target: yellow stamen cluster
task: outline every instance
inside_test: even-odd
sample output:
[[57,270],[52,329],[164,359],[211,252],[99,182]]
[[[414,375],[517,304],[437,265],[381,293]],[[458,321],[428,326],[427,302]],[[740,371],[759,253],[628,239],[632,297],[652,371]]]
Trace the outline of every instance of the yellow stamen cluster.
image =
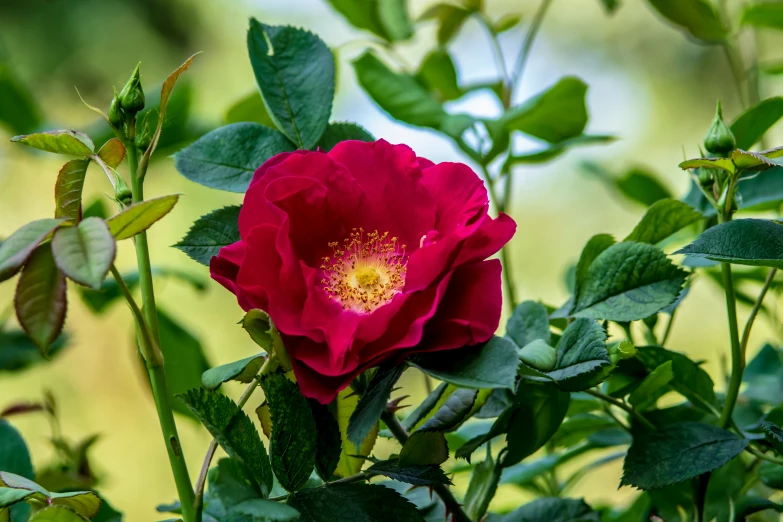
[[323,270],[324,276],[321,281],[329,298],[339,301],[344,309],[349,309],[359,312],[369,312],[390,301],[401,289],[404,284],[407,265],[406,245],[400,245],[397,237],[390,237],[388,232],[380,233],[377,230],[366,234],[363,228],[354,228],[348,237],[342,243],[332,242],[327,245],[333,250],[333,255],[322,258],[323,264],[319,267]]

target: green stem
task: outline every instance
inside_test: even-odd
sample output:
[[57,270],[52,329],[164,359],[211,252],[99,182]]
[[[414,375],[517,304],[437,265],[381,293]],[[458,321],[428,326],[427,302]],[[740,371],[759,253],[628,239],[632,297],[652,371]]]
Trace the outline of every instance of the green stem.
[[694,511],[694,522],[704,522],[705,506],[708,485],[711,476],[711,472],[708,472],[693,479]]
[[676,307],[671,313],[662,338],[659,346],[665,347],[671,333],[674,320],[677,309]]
[[485,14],[479,13],[478,20],[485,28],[490,38],[490,42],[497,68],[501,76],[503,84],[503,90],[501,99],[504,109],[508,109],[511,102],[511,98],[512,80],[508,72],[500,43],[497,34],[492,26],[491,22]]
[[745,359],[743,351],[740,343],[736,309],[736,299],[732,280],[731,267],[729,263],[723,263],[721,264],[726,300],[727,312],[730,332],[731,352],[732,369],[728,388],[720,420],[720,426],[724,428],[730,425],[732,418],[732,414],[738,397],[744,371]]
[[763,304],[764,299],[774,280],[777,270],[773,268],[769,272],[762,288],[747,319],[740,342],[741,350],[743,357],[747,354],[747,347],[753,324]]
[[[453,522],[472,522],[471,520],[463,510],[460,504],[453,495],[447,486],[443,484],[437,484],[430,487],[439,496],[447,508],[447,512],[451,514]],[[393,412],[387,410],[382,413],[381,418],[389,430],[402,446],[410,438],[407,430],[403,427]]]
[[[186,462],[183,455],[171,404],[162,356],[147,360],[147,368],[160,425],[164,436],[170,464],[182,509],[183,522],[197,522],[194,506],[195,496]],[[160,343],[159,331],[149,251],[146,232],[141,232],[134,238],[135,243],[144,318],[138,325],[140,331],[148,330],[145,337],[151,337],[154,347],[159,347]],[[143,201],[143,178],[144,172],[139,170],[138,151],[135,145],[136,122],[134,118],[127,122],[126,145],[130,170],[132,197],[133,204]]]
[[769,456],[761,452],[749,444],[746,449],[749,453],[760,459],[780,465],[783,465],[783,459],[772,456]]
[[640,413],[624,402],[593,389],[587,389],[586,393],[617,407],[627,412],[648,428],[652,430],[657,430],[657,427],[648,420]]
[[528,60],[532,46],[539,31],[545,15],[553,0],[543,0],[534,16],[534,18],[524,40],[522,48],[519,55],[511,77],[513,82],[512,89],[518,86]]

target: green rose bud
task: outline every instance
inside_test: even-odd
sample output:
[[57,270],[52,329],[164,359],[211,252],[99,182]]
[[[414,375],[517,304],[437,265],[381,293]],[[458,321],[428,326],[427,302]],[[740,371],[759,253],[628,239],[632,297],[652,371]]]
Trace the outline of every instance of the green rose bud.
[[140,64],[138,64],[131,77],[122,90],[119,95],[120,104],[122,109],[130,115],[134,115],[143,109],[145,105],[145,98],[140,79]]
[[722,114],[722,109],[719,100],[716,107],[716,113],[712,124],[704,139],[704,145],[708,152],[718,155],[724,155],[732,151],[736,148],[736,141],[733,134],[723,121]]
[[115,95],[111,102],[108,116],[110,124],[115,128],[119,128],[122,124],[124,120],[124,115],[115,89]]
[[135,141],[137,148],[142,151],[146,151],[149,146],[151,142],[151,136],[149,130],[149,128],[145,125],[142,131],[136,136]]
[[630,341],[623,341],[613,345],[609,345],[607,349],[611,363],[615,366],[620,360],[629,359],[635,357],[637,353],[636,347]]

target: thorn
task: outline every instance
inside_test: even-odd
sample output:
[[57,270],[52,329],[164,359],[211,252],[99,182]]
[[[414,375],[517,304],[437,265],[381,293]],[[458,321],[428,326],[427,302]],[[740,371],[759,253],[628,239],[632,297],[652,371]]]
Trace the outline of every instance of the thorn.
[[409,405],[404,405],[400,406],[399,403],[410,396],[406,395],[392,400],[387,403],[386,410],[392,413],[394,413],[404,408],[409,407]]

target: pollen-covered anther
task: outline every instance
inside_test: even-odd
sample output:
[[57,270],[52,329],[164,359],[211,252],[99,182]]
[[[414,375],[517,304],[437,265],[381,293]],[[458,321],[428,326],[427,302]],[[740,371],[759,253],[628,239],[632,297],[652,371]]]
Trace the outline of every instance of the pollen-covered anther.
[[391,237],[388,232],[381,233],[377,231],[366,233],[363,228],[354,229],[342,243],[332,242],[327,245],[333,250],[333,256],[324,257],[321,267],[324,275],[321,281],[329,298],[337,301],[346,309],[364,313],[370,312],[388,302],[403,288],[407,266],[406,245],[400,245],[397,237]]

